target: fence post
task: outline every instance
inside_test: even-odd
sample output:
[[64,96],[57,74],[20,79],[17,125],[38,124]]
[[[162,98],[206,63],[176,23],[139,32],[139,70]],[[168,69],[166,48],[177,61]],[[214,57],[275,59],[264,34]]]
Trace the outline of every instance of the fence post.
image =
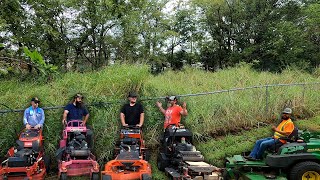
[[306,105],[304,104],[305,102],[305,94],[306,88],[305,84],[306,86],[305,82],[303,85],[302,98],[302,102],[304,107]]
[[268,111],[269,97],[269,93],[268,89],[269,85],[266,85],[266,103],[265,112],[266,110],[265,114],[266,116],[264,117],[269,118],[267,117]]

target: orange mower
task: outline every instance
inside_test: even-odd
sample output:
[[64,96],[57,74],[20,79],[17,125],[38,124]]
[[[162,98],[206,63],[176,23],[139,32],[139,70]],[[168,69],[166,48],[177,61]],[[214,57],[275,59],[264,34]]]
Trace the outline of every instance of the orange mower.
[[30,130],[25,129],[20,133],[19,138],[16,142],[18,147],[11,147],[8,151],[5,160],[1,162],[0,173],[0,179],[7,180],[24,180],[26,179],[31,180],[33,179],[40,180],[44,179],[49,167],[50,162],[50,158],[44,155],[43,142],[44,138],[43,138],[41,129],[33,129],[28,129]]
[[148,152],[145,146],[142,134],[140,127],[132,126],[128,126],[121,129],[120,139],[116,146],[114,155],[115,159],[110,161],[106,164],[104,169],[101,173],[102,180],[124,180],[122,179],[131,180],[135,180],[139,179],[146,180],[151,180],[151,165],[147,162],[149,158]]

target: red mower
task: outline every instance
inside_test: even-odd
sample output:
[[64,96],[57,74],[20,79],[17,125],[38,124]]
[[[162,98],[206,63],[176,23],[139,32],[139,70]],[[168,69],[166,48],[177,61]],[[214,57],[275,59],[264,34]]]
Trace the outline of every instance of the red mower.
[[102,180],[135,180],[139,179],[146,180],[151,180],[151,165],[147,161],[149,158],[148,152],[145,146],[143,138],[141,129],[138,127],[132,126],[121,129],[120,140],[115,149],[115,159],[108,162],[105,166],[104,171],[101,172]]
[[31,129],[29,130],[25,129],[20,133],[19,138],[16,142],[17,142],[17,147],[11,147],[8,151],[5,160],[1,164],[0,175],[0,179],[7,180],[40,180],[44,179],[48,169],[50,162],[50,158],[44,155],[43,142],[44,139],[42,135],[42,130],[36,129]]
[[57,152],[56,156],[58,160],[59,176],[61,180],[66,180],[68,176],[84,176],[82,175],[89,176],[93,180],[99,180],[99,165],[96,160],[96,157],[92,154],[91,149],[88,145],[88,131],[87,127],[82,125],[82,121],[78,120],[73,120],[68,122],[63,132],[62,137],[64,138],[60,142],[60,147]]

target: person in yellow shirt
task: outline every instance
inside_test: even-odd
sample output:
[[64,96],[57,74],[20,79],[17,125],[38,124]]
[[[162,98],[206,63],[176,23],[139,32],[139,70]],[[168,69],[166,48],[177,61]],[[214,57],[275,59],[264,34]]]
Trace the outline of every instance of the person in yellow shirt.
[[274,133],[273,137],[270,137],[258,140],[255,145],[249,156],[245,156],[245,158],[251,160],[262,159],[262,156],[265,150],[269,147],[270,147],[276,143],[281,143],[285,145],[286,141],[280,138],[285,138],[287,137],[293,132],[294,128],[294,124],[290,118],[292,111],[290,108],[285,108],[282,113],[282,120],[280,124],[277,127],[273,126],[272,129]]

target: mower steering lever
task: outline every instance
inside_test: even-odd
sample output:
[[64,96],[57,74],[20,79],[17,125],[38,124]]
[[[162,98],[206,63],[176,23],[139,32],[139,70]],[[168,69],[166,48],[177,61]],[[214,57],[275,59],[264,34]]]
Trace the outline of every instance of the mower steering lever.
[[129,125],[127,126],[123,126],[123,128],[128,129],[140,129],[140,127],[135,125]]

